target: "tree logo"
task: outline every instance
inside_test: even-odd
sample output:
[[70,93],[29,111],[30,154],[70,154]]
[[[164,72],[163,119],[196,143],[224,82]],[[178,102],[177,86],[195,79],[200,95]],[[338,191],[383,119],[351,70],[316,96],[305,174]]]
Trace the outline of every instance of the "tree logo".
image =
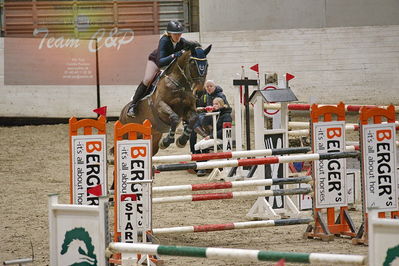
[[399,245],[396,246],[391,248],[390,247],[387,251],[385,260],[383,264],[383,266],[390,266],[399,265]]
[[64,262],[67,263],[63,265],[74,266],[90,266],[97,265],[97,260],[96,255],[94,252],[94,247],[92,243],[92,240],[88,232],[84,228],[80,227],[66,232],[65,235],[64,241],[62,245],[62,249],[60,253],[62,256]]

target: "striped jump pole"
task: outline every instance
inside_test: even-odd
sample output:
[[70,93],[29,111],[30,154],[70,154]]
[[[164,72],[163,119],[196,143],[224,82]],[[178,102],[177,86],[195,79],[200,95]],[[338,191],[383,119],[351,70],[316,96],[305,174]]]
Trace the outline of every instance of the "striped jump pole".
[[275,196],[288,195],[307,194],[313,191],[311,188],[296,188],[294,189],[278,189],[274,190],[252,191],[229,192],[223,193],[216,193],[200,194],[186,195],[166,197],[154,198],[152,200],[153,204],[167,203],[184,202],[198,201],[219,200],[227,199],[248,198],[266,197]]
[[155,156],[151,159],[153,163],[167,163],[185,161],[201,161],[219,159],[226,159],[237,158],[252,157],[267,156],[278,155],[291,154],[302,153],[306,153],[311,151],[311,147],[296,147],[292,148],[270,149],[257,150],[241,151],[226,152],[214,153],[192,154],[182,155],[160,156]]
[[206,232],[217,231],[232,230],[254,228],[260,228],[267,227],[282,226],[304,224],[309,224],[314,220],[310,218],[299,218],[297,219],[288,219],[266,220],[259,221],[241,222],[221,224],[212,224],[192,226],[173,227],[167,228],[157,228],[151,230],[154,235],[166,234],[187,233]]
[[[300,129],[298,130],[294,130],[288,131],[288,135],[291,136],[306,136],[310,134],[310,130],[308,129]],[[356,124],[348,124],[350,125],[345,125],[345,130],[348,131],[359,131],[359,126]],[[397,124],[396,127],[397,130],[399,130],[399,124]]]
[[198,162],[194,162],[178,164],[173,164],[159,165],[155,168],[160,171],[168,171],[187,170],[194,169],[192,170],[208,169],[228,167],[249,166],[255,165],[272,164],[295,162],[300,162],[322,160],[330,159],[347,158],[353,158],[359,156],[359,152],[356,151],[344,152],[320,153],[306,154],[283,156],[267,157],[263,158],[245,159],[241,159],[222,161]]
[[[388,106],[367,105],[345,105],[345,111],[348,112],[359,112],[362,107],[374,108],[377,107],[386,109]],[[288,104],[288,110],[293,111],[309,111],[311,106],[311,104]],[[281,108],[281,104],[275,103],[276,104],[266,103],[265,102],[264,107],[265,109],[278,110]],[[319,104],[318,106],[320,107],[325,106],[338,106],[334,104]],[[396,114],[397,113],[399,112],[399,106],[394,106]]]
[[[181,192],[198,191],[205,190],[222,189],[226,189],[242,187],[257,186],[268,186],[282,184],[308,183],[312,181],[312,176],[302,176],[304,177],[290,178],[284,178],[266,179],[260,180],[238,181],[213,183],[211,183],[185,185],[153,187],[151,191],[155,193],[168,192]],[[130,183],[129,181],[126,183]]]
[[241,249],[219,248],[184,246],[172,246],[135,243],[127,243],[113,242],[109,244],[108,250],[113,253],[130,253],[156,255],[195,257],[222,260],[236,260],[248,262],[269,261],[278,261],[282,259],[289,263],[299,263],[318,264],[322,265],[329,264],[342,264],[365,265],[367,257],[359,255],[332,254],[322,253],[305,253],[283,252]]
[[[295,121],[291,121],[288,123],[288,127],[291,128],[309,128],[310,124],[309,122],[301,122]],[[358,131],[359,129],[359,125],[354,123],[346,123],[345,125],[345,129],[351,131]],[[398,129],[399,127],[399,121],[395,121],[396,128]]]

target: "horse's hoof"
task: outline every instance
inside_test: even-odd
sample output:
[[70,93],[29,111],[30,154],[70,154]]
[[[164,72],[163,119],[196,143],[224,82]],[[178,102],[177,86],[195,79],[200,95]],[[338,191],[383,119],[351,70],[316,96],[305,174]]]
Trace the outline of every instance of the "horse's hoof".
[[165,149],[170,146],[170,144],[174,142],[174,138],[172,139],[168,139],[164,138],[166,139],[161,140],[159,144],[159,146],[161,149]]
[[181,143],[181,138],[179,137],[176,141],[176,146],[179,148],[184,148],[186,145],[187,141],[183,143]]
[[160,149],[165,149],[168,147],[164,146],[164,145],[162,141],[160,141],[158,146],[159,146]]

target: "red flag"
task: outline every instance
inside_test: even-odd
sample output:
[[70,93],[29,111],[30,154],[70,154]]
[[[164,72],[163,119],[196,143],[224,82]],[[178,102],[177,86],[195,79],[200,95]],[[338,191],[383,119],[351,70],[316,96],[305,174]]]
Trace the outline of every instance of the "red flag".
[[294,78],[295,78],[295,76],[291,74],[287,73],[286,74],[286,81],[288,81]]
[[254,64],[256,65],[251,66],[250,69],[257,72],[258,74],[259,72],[259,64]]
[[93,112],[94,112],[100,115],[106,116],[107,108],[107,106],[104,106],[93,110]]
[[285,259],[281,259],[274,265],[277,266],[285,266]]
[[102,196],[102,185],[100,184],[101,185],[96,185],[98,186],[88,188],[87,193],[91,194],[98,197]]

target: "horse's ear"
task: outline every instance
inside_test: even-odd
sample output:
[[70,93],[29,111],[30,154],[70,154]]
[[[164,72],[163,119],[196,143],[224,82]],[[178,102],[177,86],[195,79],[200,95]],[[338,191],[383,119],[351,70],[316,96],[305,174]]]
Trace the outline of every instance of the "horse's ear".
[[207,55],[210,51],[212,47],[212,44],[208,46],[204,51],[205,55]]

